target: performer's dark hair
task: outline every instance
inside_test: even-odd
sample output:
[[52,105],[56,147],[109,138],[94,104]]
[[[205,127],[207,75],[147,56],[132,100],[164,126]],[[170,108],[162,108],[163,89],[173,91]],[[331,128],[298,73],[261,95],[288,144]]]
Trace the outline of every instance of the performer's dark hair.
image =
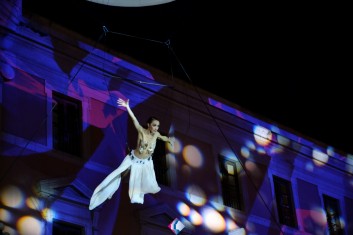
[[150,116],[147,121],[147,124],[151,124],[154,120],[160,121],[159,120],[158,118],[154,116]]

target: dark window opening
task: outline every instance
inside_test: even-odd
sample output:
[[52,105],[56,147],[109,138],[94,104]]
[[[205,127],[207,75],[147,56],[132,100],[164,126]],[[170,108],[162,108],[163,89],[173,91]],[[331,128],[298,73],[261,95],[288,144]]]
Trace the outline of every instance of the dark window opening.
[[323,195],[325,209],[329,233],[331,235],[344,235],[343,230],[340,223],[340,212],[339,201],[336,199],[326,195]]
[[84,227],[78,225],[65,222],[56,220],[54,220],[53,223],[53,235],[85,235],[85,232]]
[[276,176],[273,176],[274,185],[275,189],[275,193],[278,213],[279,221],[281,224],[289,226],[295,228],[297,227],[297,221],[294,206],[292,193],[291,182]]
[[53,123],[52,121],[53,129],[53,148],[77,156],[81,156],[81,146],[82,124],[82,112],[81,101],[72,98],[56,92],[53,92]]
[[243,210],[243,200],[241,192],[241,189],[238,177],[237,166],[235,161],[231,161],[220,155],[219,159],[219,163],[221,175],[222,196],[224,205],[234,208],[234,209]]

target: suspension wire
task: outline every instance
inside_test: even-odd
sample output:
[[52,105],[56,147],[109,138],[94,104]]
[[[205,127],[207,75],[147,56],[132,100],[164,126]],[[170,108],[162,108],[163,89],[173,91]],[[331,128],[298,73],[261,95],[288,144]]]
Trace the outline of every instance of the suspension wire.
[[[174,73],[172,60],[173,56],[171,53],[171,41],[169,40],[168,39],[165,43],[166,47],[167,45],[168,54],[168,58],[170,66],[170,71],[172,83],[174,83]],[[170,114],[171,118],[171,120],[175,119],[174,118],[173,112],[168,111],[171,110],[172,110],[173,105],[169,106],[167,106],[167,108],[165,112]],[[169,130],[168,133],[169,137],[171,134],[174,138],[174,127],[171,125]],[[172,95],[169,96],[174,98],[174,94],[173,92]],[[174,122],[171,122],[171,123],[172,124]],[[172,92],[171,90],[170,92]]]
[[[192,86],[198,95],[200,100],[207,110],[225,140],[232,151],[235,153],[234,149],[231,145],[229,140],[225,135],[222,129],[215,118],[212,114],[208,106],[204,101],[199,91],[192,81],[189,75],[182,64],[174,51],[171,46],[169,40],[165,42],[160,41],[121,33],[117,32],[112,32],[107,29],[106,26],[103,26],[103,32],[95,43],[92,50],[90,52],[86,57],[86,61],[89,56],[96,48],[97,43],[105,36],[109,33],[117,35],[124,36],[147,41],[155,43],[167,45],[169,51],[174,57]],[[19,158],[27,148],[41,128],[44,124],[48,118],[48,114],[43,120],[27,142],[20,152],[15,158],[0,178],[0,184],[6,177],[6,176],[13,167]],[[241,160],[239,162],[250,181],[252,185],[261,199],[273,219],[276,223],[282,234],[282,230],[275,217],[267,205],[258,188],[245,168]],[[83,62],[75,74],[69,81],[68,86],[72,83],[86,63],[84,59]],[[161,84],[130,80],[137,83],[144,84],[166,86]],[[174,79],[172,65],[170,62],[171,68],[172,81]],[[111,92],[109,91],[107,83],[105,79],[107,86],[107,90],[111,99],[112,97]],[[56,108],[57,103],[55,103],[50,111],[50,113]],[[120,77],[111,75],[111,77],[122,79],[124,79]],[[125,135],[125,141],[129,149],[127,141],[127,137]],[[189,116],[189,128],[190,126],[190,114]]]
[[[214,116],[211,111],[209,107],[202,97],[200,93],[198,88],[194,85],[190,77],[181,63],[176,54],[171,47],[171,51],[180,65],[191,84],[194,89],[199,97],[199,98],[201,102],[205,107],[208,113],[216,125],[222,136],[236,157],[235,151],[230,142],[224,133],[222,129]],[[240,159],[239,162],[246,175],[259,196],[261,200],[270,214],[272,219],[274,220],[279,229],[282,234],[282,230],[281,225],[278,223],[276,218],[271,211],[260,192],[259,188],[258,188],[250,175],[247,171],[244,165]]]
[[[111,31],[105,26],[103,26],[104,35],[106,36],[106,35],[110,34],[122,36],[132,38],[150,42],[158,44],[163,44],[169,47],[170,41],[168,40],[165,42],[152,39],[148,38],[135,36],[133,35],[127,34]],[[169,87],[169,85],[159,83],[142,81],[125,78],[118,76],[110,74],[108,76],[120,79],[121,80],[129,81],[132,82],[140,84],[152,85],[159,86]]]
[[[96,48],[97,43],[108,33],[139,39],[155,43],[167,45],[169,50],[174,57],[188,79],[190,83],[198,95],[200,100],[207,110],[211,118],[212,118],[220,132],[234,154],[236,152],[225,135],[222,129],[215,118],[212,114],[208,106],[204,101],[201,96],[199,91],[192,81],[190,77],[169,43],[169,41],[165,42],[160,41],[146,38],[139,37],[121,33],[109,31],[104,25],[103,27],[103,32],[95,43],[92,50],[90,52],[86,57],[86,61],[89,56]],[[43,120],[22,149],[19,154],[15,158],[10,165],[4,172],[0,178],[0,184],[4,180],[9,172],[14,166],[17,161],[27,148],[28,146],[33,140],[35,136],[39,131],[41,127],[45,124],[48,118],[48,114]],[[258,188],[245,168],[241,160],[239,162],[250,181],[259,196],[272,217],[276,224],[280,229],[281,233],[283,232],[275,217],[267,205]],[[76,73],[69,81],[68,86],[72,83],[86,63],[84,59],[83,62]],[[168,86],[155,83],[151,83],[135,81],[136,83],[142,83],[151,85]],[[50,113],[56,108],[57,103],[55,103],[50,111]],[[174,79],[172,67],[171,65],[172,78]],[[120,77],[114,76],[109,76],[123,79]],[[108,90],[110,97],[112,93]],[[190,125],[190,116],[189,118],[189,127]],[[189,102],[186,103],[189,104]]]
[[[225,135],[222,129],[219,125],[214,116],[212,115],[210,110],[207,105],[202,98],[197,88],[193,84],[193,82],[180,61],[173,50],[168,41],[167,42],[163,42],[146,38],[139,37],[121,33],[109,31],[104,25],[103,27],[103,33],[98,39],[94,45],[92,51],[87,55],[86,59],[95,49],[96,45],[102,38],[104,36],[108,33],[144,40],[149,41],[154,43],[165,44],[167,45],[169,50],[176,60],[191,84],[194,89],[197,93],[201,101],[206,108],[211,117],[214,121],[217,127],[221,133],[223,137],[234,153],[236,152]],[[27,148],[28,146],[33,140],[35,136],[39,131],[41,127],[45,124],[48,118],[48,114],[43,120],[38,127],[31,136],[30,138],[20,152],[11,163],[9,167],[5,170],[0,178],[0,184],[4,180],[11,169],[12,169],[19,158]],[[265,202],[258,188],[247,171],[246,172],[245,168],[243,164],[240,160],[239,162],[250,181],[253,186],[257,192],[268,211],[271,211]],[[85,64],[86,63],[82,63],[79,69],[76,73],[70,80],[68,86],[71,84]],[[162,84],[142,82],[143,81],[132,81],[137,83],[144,84],[163,86],[168,86]],[[281,234],[284,234],[279,224],[272,213],[270,212],[271,217],[272,217],[276,224],[280,229]],[[108,76],[126,80],[128,79],[112,75]],[[7,17],[16,25],[17,23],[11,18],[11,14]],[[13,2],[10,3],[16,8],[20,7]],[[50,111],[50,114],[57,105],[56,102]],[[171,67],[172,79],[174,79],[173,75],[172,64]],[[189,128],[190,126],[190,114],[189,116]],[[189,106],[189,102],[187,102],[188,108]],[[17,15],[14,17],[17,18]],[[109,91],[108,89],[109,94],[111,95]]]
[[134,83],[141,84],[151,85],[158,86],[171,87],[168,85],[159,83],[149,82],[142,81],[136,80],[125,78],[115,75],[103,73],[103,76],[108,76],[112,78],[116,78],[120,80],[127,81]]
[[[176,54],[171,46],[167,47],[169,48],[170,53],[176,61],[179,66],[180,67],[192,86],[193,87],[194,87],[193,83],[189,75],[183,65],[179,59],[176,55]],[[190,103],[192,103],[187,101],[186,103],[188,112],[189,113],[188,117],[189,119],[187,123],[188,123],[188,125],[186,129],[186,133],[188,134],[191,126],[191,117],[190,113],[191,108]],[[189,99],[189,96],[186,96],[186,99]]]
[[[163,45],[167,47],[168,59],[170,67],[170,72],[172,81],[174,82],[174,74],[172,60],[172,56],[170,52],[170,47],[171,43],[169,39],[164,42],[148,38],[134,36],[132,35],[115,32],[111,32],[106,26],[103,26],[103,29],[106,36],[109,33],[113,35],[116,35],[128,37],[141,40]],[[168,87],[172,87],[169,85],[159,83],[140,81],[120,77],[120,76],[113,75],[109,75],[109,77],[114,77],[123,80],[135,83],[159,86]],[[174,136],[174,128],[172,124],[172,122],[168,131],[168,136]],[[126,134],[125,139],[126,145],[129,152],[130,152],[130,148],[131,149],[127,140],[127,136]],[[172,107],[168,105],[166,109],[165,108],[165,113],[171,113],[170,110]],[[112,100],[112,96],[110,91],[109,91],[107,82],[106,81],[107,86],[107,90]],[[123,177],[127,175],[129,171],[129,169],[125,171],[125,173],[121,176]],[[171,114],[171,119],[173,119],[173,114]],[[106,73],[102,75],[106,77]],[[166,114],[163,115],[166,116]],[[172,96],[174,95],[169,95]]]
[[105,32],[108,33],[109,33],[122,36],[138,39],[151,42],[161,44],[165,44],[165,42],[160,41],[148,38],[140,37],[128,34],[121,33],[117,32],[109,31],[107,27],[105,26],[103,26]]
[[[143,41],[145,41],[163,45],[167,47],[169,64],[170,64],[170,72],[172,80],[173,81],[174,81],[174,77],[173,64],[172,66],[170,51],[171,43],[169,39],[165,41],[161,41],[149,38],[144,37],[140,37],[128,34],[127,34],[111,31],[105,26],[103,26],[103,29],[105,34],[109,34],[127,37],[137,39]],[[119,76],[111,75],[108,76],[118,78],[122,80],[127,80],[135,83],[151,85],[159,86],[164,87],[171,87],[170,85],[152,82],[141,81],[129,79],[127,78],[123,78]],[[170,107],[168,105],[168,108],[164,110],[167,113]]]
[[[105,51],[104,52],[104,58],[102,68],[103,72],[102,76],[105,78],[103,79],[105,83],[107,92],[113,107],[116,107],[116,103],[114,102],[114,98],[109,88],[109,85],[106,78],[108,77],[113,78],[117,78],[121,80],[127,80],[132,82],[136,82],[134,80],[130,79],[123,78],[119,76],[111,75],[109,75],[104,72],[105,70],[105,61],[107,61],[107,55]],[[127,140],[127,135],[124,131],[120,131],[120,133],[124,133],[122,135],[123,140],[125,143],[125,150],[127,150],[127,152],[130,152],[130,147]],[[104,25],[103,28],[105,38],[105,40],[108,32],[109,34],[109,31]],[[119,125],[119,121],[118,124],[118,128],[121,129],[123,128]]]
[[[168,48],[171,55],[173,55],[177,62],[180,67],[187,78],[199,97],[200,100],[205,107],[208,113],[216,125],[221,134],[232,151],[234,153],[236,152],[235,151],[230,142],[224,133],[222,129],[208,106],[204,101],[198,89],[194,84],[186,70],[176,54],[172,48],[169,40],[163,43],[163,42],[146,38],[139,37],[121,33],[109,31],[104,25],[103,27],[104,33],[109,33],[138,39],[148,41],[155,43],[163,44],[167,45]],[[275,217],[266,203],[259,189],[256,185],[252,178],[245,168],[245,167],[240,159],[239,162],[241,166],[255,190],[259,196],[264,205],[269,212],[271,216],[271,217],[275,222],[282,234],[282,232],[281,225],[278,223]],[[190,126],[190,114],[189,116],[189,128]],[[172,71],[173,72],[172,67],[171,68],[171,73]],[[173,77],[173,73],[172,73],[172,77]],[[189,103],[188,101],[187,104]]]

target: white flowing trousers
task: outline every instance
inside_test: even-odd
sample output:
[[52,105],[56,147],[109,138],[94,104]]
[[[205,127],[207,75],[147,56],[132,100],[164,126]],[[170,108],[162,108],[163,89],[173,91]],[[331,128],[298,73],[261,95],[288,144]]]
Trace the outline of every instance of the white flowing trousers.
[[138,203],[143,204],[144,200],[144,194],[149,193],[155,193],[159,192],[161,188],[158,185],[156,180],[153,162],[152,157],[148,157],[147,159],[140,159],[135,156],[134,155],[132,150],[131,153],[126,156],[120,166],[111,173],[98,185],[94,191],[90,201],[89,209],[92,210],[104,202],[105,200],[110,199],[120,186],[121,178],[121,173],[130,168],[129,191],[129,196],[132,203]]

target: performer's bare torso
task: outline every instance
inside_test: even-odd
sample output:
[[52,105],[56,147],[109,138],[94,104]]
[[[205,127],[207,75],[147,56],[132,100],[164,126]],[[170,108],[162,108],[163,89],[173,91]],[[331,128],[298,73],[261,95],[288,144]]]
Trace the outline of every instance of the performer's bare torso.
[[149,130],[144,129],[138,133],[138,137],[136,149],[134,151],[134,155],[139,158],[144,159],[148,158],[149,157],[153,154],[156,144],[156,142],[158,134],[156,133],[151,134],[150,135]]

